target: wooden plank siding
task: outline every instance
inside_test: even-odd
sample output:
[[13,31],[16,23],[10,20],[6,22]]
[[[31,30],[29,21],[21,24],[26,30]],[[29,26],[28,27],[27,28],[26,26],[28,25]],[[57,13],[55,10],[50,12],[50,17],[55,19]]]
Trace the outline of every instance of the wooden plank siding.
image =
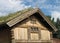
[[[46,40],[45,41],[49,40],[50,42],[50,32],[46,29],[48,28],[44,27],[33,15],[33,19],[37,20],[36,21],[36,24],[32,24],[31,21],[31,19],[29,18],[24,21],[16,26],[12,29],[14,33],[14,37],[13,35],[14,39],[15,40],[26,41],[30,41],[28,40],[32,41],[37,40],[38,41],[42,40],[42,41]],[[39,31],[40,32],[35,33],[31,33],[30,27],[34,27],[32,26],[38,27]],[[43,31],[42,32],[42,30],[43,30]],[[30,31],[30,32],[29,33],[29,31]],[[43,34],[43,32],[44,32],[44,33]]]
[[41,40],[50,40],[51,36],[50,38],[50,32],[46,30],[41,30]]
[[48,20],[46,16],[44,16],[44,14],[37,8],[35,9],[34,9],[25,13],[15,17],[8,21],[7,21],[0,25],[0,29],[2,29],[0,32],[0,43],[52,43],[52,39],[54,43],[54,40],[52,38],[52,32],[56,32],[57,30],[57,28]]

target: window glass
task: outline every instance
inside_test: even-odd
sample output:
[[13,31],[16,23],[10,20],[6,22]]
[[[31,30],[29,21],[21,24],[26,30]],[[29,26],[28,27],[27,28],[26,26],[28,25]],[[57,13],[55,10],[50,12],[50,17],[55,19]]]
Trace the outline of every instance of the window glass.
[[38,32],[38,27],[31,27],[31,32]]

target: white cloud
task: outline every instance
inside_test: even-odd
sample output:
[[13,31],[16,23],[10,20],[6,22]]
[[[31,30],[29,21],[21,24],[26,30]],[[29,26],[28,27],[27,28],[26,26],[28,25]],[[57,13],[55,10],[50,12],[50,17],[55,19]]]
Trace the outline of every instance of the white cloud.
[[[47,0],[36,0],[36,2],[33,3],[35,7],[37,6],[37,7],[40,7],[40,8],[43,7],[43,5],[45,5],[45,3]],[[46,7],[44,6],[44,7]]]
[[4,14],[5,17],[5,13],[3,13],[0,12],[0,16],[2,16],[2,14]]
[[27,6],[24,4],[21,3],[24,1],[18,0],[0,0],[0,16],[3,15],[13,12],[21,10],[25,8],[31,7],[29,6],[31,5]]
[[56,22],[58,17],[60,20],[60,12],[56,11],[52,11],[51,16],[52,18],[51,19],[55,18],[54,19],[55,23]]

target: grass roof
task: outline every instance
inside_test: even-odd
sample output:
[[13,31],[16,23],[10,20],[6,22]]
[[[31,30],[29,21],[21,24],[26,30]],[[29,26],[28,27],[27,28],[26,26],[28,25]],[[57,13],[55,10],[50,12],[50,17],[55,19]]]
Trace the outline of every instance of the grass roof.
[[18,16],[27,12],[33,9],[33,8],[30,7],[30,8],[22,10],[23,11],[18,11],[13,13],[9,13],[9,14],[5,16],[1,16],[0,19],[0,23],[9,21],[10,20],[16,17],[17,16]]

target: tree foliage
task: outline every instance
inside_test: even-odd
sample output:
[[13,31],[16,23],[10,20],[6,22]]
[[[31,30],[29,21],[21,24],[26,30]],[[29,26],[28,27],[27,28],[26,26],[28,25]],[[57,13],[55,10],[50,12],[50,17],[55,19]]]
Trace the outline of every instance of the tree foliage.
[[48,17],[58,30],[57,32],[53,33],[53,37],[55,38],[59,38],[60,40],[60,19],[58,17],[57,20],[58,21],[54,22],[54,18],[51,20],[51,16],[46,16]]

